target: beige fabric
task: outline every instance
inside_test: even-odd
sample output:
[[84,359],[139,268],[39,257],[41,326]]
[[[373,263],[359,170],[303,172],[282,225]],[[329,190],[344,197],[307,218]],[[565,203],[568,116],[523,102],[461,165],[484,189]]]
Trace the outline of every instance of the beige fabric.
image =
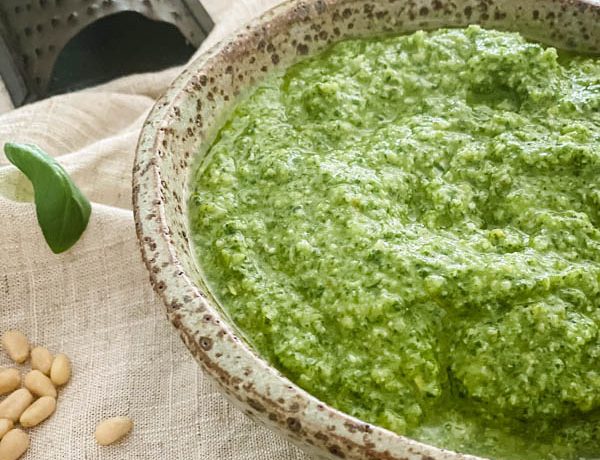
[[[0,332],[14,327],[25,332],[34,344],[43,344],[53,352],[65,352],[73,359],[74,379],[60,392],[57,412],[49,421],[31,431],[31,448],[24,458],[40,460],[119,459],[257,459],[305,459],[304,455],[270,432],[254,424],[229,405],[202,374],[165,317],[162,305],[152,291],[138,250],[130,205],[131,166],[138,133],[147,112],[178,71],[174,69],[155,74],[130,77],[93,89],[40,102],[0,116],[0,145],[7,141],[34,142],[58,157],[93,203],[93,213],[88,229],[73,249],[62,255],[53,255],[47,247],[37,225],[28,182],[0,156]],[[276,2],[204,0],[218,25],[204,47],[209,46],[241,22]],[[93,435],[96,424],[105,417],[128,414],[136,421],[133,434],[121,444],[102,448],[95,445]],[[5,354],[0,353],[0,365],[11,365]]]
[[0,78],[0,114],[4,113],[12,109],[14,107],[13,106],[8,93],[4,84],[2,80]]

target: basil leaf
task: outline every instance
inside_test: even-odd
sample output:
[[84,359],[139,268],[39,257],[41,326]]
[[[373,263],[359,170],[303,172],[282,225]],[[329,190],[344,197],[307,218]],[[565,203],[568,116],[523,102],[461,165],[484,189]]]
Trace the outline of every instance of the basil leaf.
[[63,168],[58,162],[35,145],[27,144],[5,143],[4,151],[9,161],[25,174],[33,185],[37,219],[47,243],[54,253],[64,252],[76,243],[87,226],[91,211],[91,205]]

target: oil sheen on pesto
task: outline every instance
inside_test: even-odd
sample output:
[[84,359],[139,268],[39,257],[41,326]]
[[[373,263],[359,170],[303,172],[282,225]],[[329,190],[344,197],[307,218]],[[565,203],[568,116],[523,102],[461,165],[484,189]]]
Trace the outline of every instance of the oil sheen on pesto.
[[264,81],[239,104],[210,147],[208,164],[199,169],[192,185],[190,204],[194,243],[210,287],[254,347],[282,372],[309,392],[349,414],[436,446],[502,459],[571,459],[600,457],[600,62],[592,58],[562,56],[556,50],[527,42],[519,35],[471,27],[380,39],[345,41]]

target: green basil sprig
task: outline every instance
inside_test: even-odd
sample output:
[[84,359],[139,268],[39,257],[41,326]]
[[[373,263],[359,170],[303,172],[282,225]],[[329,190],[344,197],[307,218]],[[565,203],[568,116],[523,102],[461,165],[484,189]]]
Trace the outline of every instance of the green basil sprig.
[[63,168],[57,161],[35,145],[28,144],[6,143],[4,147],[4,151],[9,161],[25,174],[33,185],[37,219],[47,243],[54,253],[64,252],[76,243],[87,226],[91,211],[91,205]]

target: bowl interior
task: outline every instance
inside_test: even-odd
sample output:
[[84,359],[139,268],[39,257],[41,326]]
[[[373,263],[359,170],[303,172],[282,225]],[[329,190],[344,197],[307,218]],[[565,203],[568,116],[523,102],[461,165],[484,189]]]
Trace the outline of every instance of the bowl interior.
[[[309,55],[317,54],[334,42],[350,38],[413,32],[420,29],[429,30],[441,27],[458,27],[476,23],[491,28],[521,32],[526,37],[565,49],[586,53],[598,53],[600,49],[600,24],[591,17],[598,16],[598,9],[593,9],[582,2],[577,7],[573,2],[463,1],[455,2],[433,1],[409,2],[366,1],[308,2],[290,2],[266,14],[260,26],[249,26],[229,43],[224,44],[197,61],[179,79],[178,91],[170,91],[172,98],[158,129],[156,154],[160,163],[160,188],[165,221],[170,229],[170,241],[184,270],[208,297],[214,307],[226,314],[210,294],[192,249],[187,211],[189,185],[197,165],[203,158],[216,133],[242,94],[257,84],[272,70],[286,67]],[[168,104],[164,99],[159,104]]]

